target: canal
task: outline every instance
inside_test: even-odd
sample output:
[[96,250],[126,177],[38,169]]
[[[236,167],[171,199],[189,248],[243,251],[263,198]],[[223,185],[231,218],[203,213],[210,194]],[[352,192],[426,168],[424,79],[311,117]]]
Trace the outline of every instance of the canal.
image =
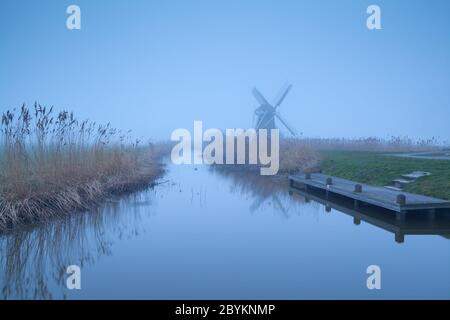
[[[118,199],[111,199],[93,212],[79,213],[36,226],[18,229],[0,236],[0,286],[2,298],[125,299],[336,299],[356,298],[379,299],[404,298],[450,298],[450,242],[447,238],[446,223],[442,228],[422,222],[415,224],[415,230],[423,228],[428,234],[406,236],[404,243],[397,243],[392,233],[376,224],[358,220],[356,225],[354,217],[319,201],[289,191],[287,182],[234,171],[219,171],[203,166],[179,166],[169,165],[166,174],[154,188]],[[81,290],[68,290],[66,286],[66,268],[71,265],[79,265],[81,272]],[[366,270],[372,264],[381,268],[381,290],[368,290],[366,283],[368,276]],[[370,216],[372,220],[381,219],[385,225],[389,225],[389,219]]]

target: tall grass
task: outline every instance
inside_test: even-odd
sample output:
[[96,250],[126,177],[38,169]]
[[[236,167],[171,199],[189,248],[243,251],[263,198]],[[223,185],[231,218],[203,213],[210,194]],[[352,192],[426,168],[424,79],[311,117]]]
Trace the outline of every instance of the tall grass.
[[392,152],[420,152],[440,150],[448,144],[448,142],[440,142],[437,138],[423,139],[414,139],[407,137],[392,136],[388,138],[369,137],[361,138],[302,138],[303,143],[317,150],[331,150],[354,151]]
[[0,151],[0,227],[18,223],[44,219],[57,214],[63,214],[78,209],[88,209],[101,198],[110,193],[128,191],[152,181],[162,169],[155,164],[161,156],[153,145],[142,146],[138,140],[132,141],[127,134],[113,128],[109,124],[101,125],[88,121],[79,121],[71,112],[63,111],[55,114],[54,109],[35,104],[32,110],[24,105],[19,110],[7,111],[2,115]]
[[307,143],[301,139],[291,138],[284,138],[280,140],[280,168],[279,172],[282,174],[289,174],[301,172],[310,172],[316,170],[321,158],[319,152],[312,146]]
[[[448,146],[448,142],[439,142],[436,138],[416,140],[406,137],[393,137],[386,139],[373,137],[349,139],[347,138],[287,138],[285,137],[280,139],[279,159],[280,162],[278,174],[289,174],[301,172],[311,172],[319,170],[323,151],[331,150],[338,151],[353,151],[386,152],[398,153],[403,152],[411,152],[434,151],[440,150]],[[245,170],[249,171],[258,169],[260,165],[248,166],[225,166],[225,168],[232,168]],[[249,144],[246,139],[246,161],[248,162],[248,156]]]
[[[320,155],[315,149],[301,139],[293,138],[280,138],[279,143],[279,148],[278,152],[279,158],[279,166],[278,175],[283,175],[301,172],[307,172],[315,170],[320,160]],[[250,164],[250,156],[251,144],[257,145],[258,153],[260,146],[258,137],[251,141],[249,137],[240,137],[246,142],[244,147],[245,153],[243,157],[245,160],[245,164],[241,165],[237,165],[237,152],[238,138],[234,137],[234,164],[228,165],[215,165],[214,169],[222,169],[236,171],[252,171],[260,173],[260,168],[268,165],[263,165],[260,161],[259,156],[256,160],[257,164]],[[272,155],[270,139],[266,142],[268,154]],[[223,162],[226,163],[226,148],[224,144],[223,155]]]

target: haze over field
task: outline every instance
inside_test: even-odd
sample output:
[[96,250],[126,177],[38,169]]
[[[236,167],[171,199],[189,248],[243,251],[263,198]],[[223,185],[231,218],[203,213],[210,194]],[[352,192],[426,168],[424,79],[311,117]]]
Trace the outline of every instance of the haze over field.
[[[293,89],[279,110],[298,131],[307,136],[332,137],[385,136],[389,134],[417,138],[439,137],[450,141],[449,121],[450,117],[450,19],[450,1],[426,1],[375,1],[382,9],[382,31],[369,31],[366,27],[366,9],[374,1],[236,1],[142,1],[28,1],[2,0],[0,20],[0,112],[20,105],[25,102],[31,105],[36,100],[42,104],[74,110],[80,117],[103,123],[110,120],[114,126],[127,130],[132,127],[135,135],[167,140],[173,130],[180,127],[192,129],[194,120],[203,120],[206,127],[249,127],[256,102],[250,91],[256,85],[271,101],[286,81],[293,83]],[[74,3],[80,6],[82,14],[82,29],[70,31],[65,28],[67,6]]]

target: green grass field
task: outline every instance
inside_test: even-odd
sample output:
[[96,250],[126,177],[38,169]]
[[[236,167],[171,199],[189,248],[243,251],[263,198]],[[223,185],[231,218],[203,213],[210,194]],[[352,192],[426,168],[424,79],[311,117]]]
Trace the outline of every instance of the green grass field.
[[321,151],[322,159],[320,166],[323,173],[364,183],[381,186],[388,185],[393,179],[397,178],[402,174],[408,173],[414,171],[424,171],[431,172],[432,176],[420,178],[414,183],[408,186],[405,191],[413,193],[421,194],[450,200],[450,161],[444,160],[413,159],[388,156],[379,153],[371,152],[349,151]]

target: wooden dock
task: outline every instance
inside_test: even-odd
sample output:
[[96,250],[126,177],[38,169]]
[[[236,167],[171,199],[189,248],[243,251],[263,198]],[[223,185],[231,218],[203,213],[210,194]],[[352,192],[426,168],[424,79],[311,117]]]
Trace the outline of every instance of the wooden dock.
[[310,188],[322,190],[328,193],[335,194],[355,200],[355,206],[359,202],[368,204],[394,211],[398,213],[404,213],[411,211],[425,210],[433,213],[437,209],[446,209],[450,208],[450,201],[447,201],[431,197],[392,190],[384,187],[377,187],[348,180],[317,173],[312,174],[294,175],[289,176],[290,186],[297,189],[306,190]]
[[405,242],[405,236],[414,235],[438,235],[446,238],[450,238],[450,214],[443,214],[435,217],[432,215],[415,215],[409,219],[401,220],[396,219],[392,214],[387,214],[391,211],[372,206],[368,206],[363,208],[355,208],[353,201],[348,198],[330,195],[328,197],[320,190],[314,190],[306,191],[297,189],[293,189],[292,196],[297,194],[303,197],[307,202],[312,200],[323,205],[328,213],[332,208],[338,212],[346,214],[352,217],[354,225],[359,225],[364,222],[394,234],[396,242],[401,243]]

